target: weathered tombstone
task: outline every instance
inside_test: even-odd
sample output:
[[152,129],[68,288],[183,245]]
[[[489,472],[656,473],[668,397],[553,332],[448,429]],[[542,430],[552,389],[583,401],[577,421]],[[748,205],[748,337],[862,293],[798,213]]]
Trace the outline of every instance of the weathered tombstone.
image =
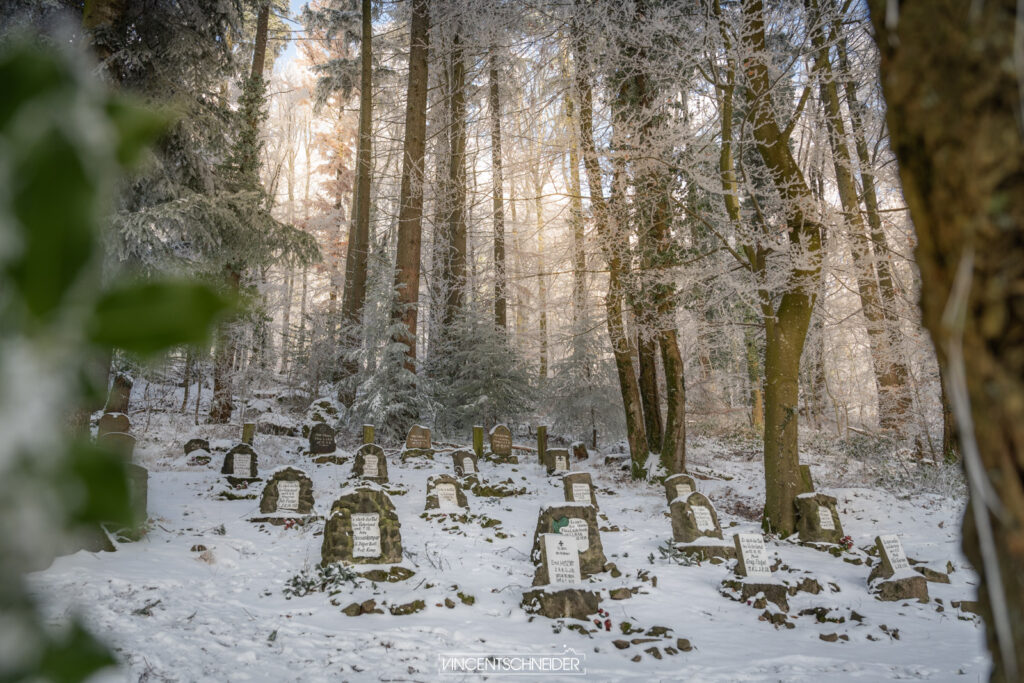
[[428,477],[425,510],[432,510],[436,509],[442,512],[465,512],[469,508],[467,499],[458,478],[445,474]]
[[562,478],[565,500],[568,502],[581,503],[589,503],[598,509],[595,493],[590,473],[584,472],[572,472],[564,475]]
[[242,442],[252,446],[256,432],[256,422],[248,422],[243,424],[242,435]]
[[736,572],[740,577],[767,578],[772,576],[771,566],[762,535],[754,533],[738,533],[733,536],[738,561]]
[[129,498],[133,520],[133,528],[137,531],[142,530],[148,518],[148,470],[135,464],[126,464],[126,470],[129,492]]
[[279,515],[311,515],[314,507],[313,485],[312,481],[303,471],[289,467],[285,467],[272,473],[263,490],[260,501],[260,512],[264,514]]
[[533,585],[548,585],[552,584],[579,585],[582,581],[577,542],[572,538],[560,533],[546,533],[540,535],[541,563],[546,581],[539,583],[535,581]]
[[884,601],[894,601],[916,599],[925,603],[929,598],[926,578],[912,570],[898,536],[894,534],[876,536],[875,543],[881,561],[872,569],[868,580],[869,586],[877,598]]
[[362,427],[362,444],[373,444],[375,441],[375,429],[374,425],[364,424]]
[[572,444],[570,449],[573,457],[576,461],[585,460],[589,457],[587,449],[583,442],[577,441]]
[[524,592],[522,607],[529,613],[539,614],[552,619],[567,618],[586,620],[599,611],[601,599],[599,592],[585,590],[580,587],[584,576],[580,562],[581,556],[573,539],[561,533],[544,533],[539,535],[537,555],[535,559],[538,563],[533,585],[542,587]]
[[97,443],[120,455],[128,462],[132,462],[136,443],[136,438],[130,434],[118,432],[110,432],[97,439]]
[[128,375],[121,373],[117,373],[113,381],[104,409],[104,413],[128,413],[130,397],[133,385],[133,381]]
[[567,449],[547,449],[545,459],[545,464],[548,475],[567,472],[570,468],[570,464],[569,453]]
[[104,413],[97,422],[97,438],[98,438],[110,433],[122,433],[126,434],[130,433],[131,429],[130,421],[128,417],[122,413]]
[[538,567],[533,585],[543,585],[548,583],[547,570],[541,559],[541,536],[547,534],[560,534],[575,538],[579,554],[580,573],[585,577],[602,572],[607,562],[603,549],[597,523],[596,509],[590,504],[563,503],[545,505],[540,509],[531,558]]
[[341,561],[359,564],[396,564],[402,561],[400,523],[389,495],[379,487],[368,484],[362,484],[345,493],[335,501],[324,529],[321,553],[323,565]]
[[538,460],[539,464],[545,464],[545,456],[547,449],[547,428],[544,424],[537,427],[537,446]]
[[667,501],[670,505],[675,498],[683,498],[684,500],[692,493],[696,492],[697,488],[695,480],[690,475],[684,474],[675,474],[668,477],[664,480]]
[[235,446],[226,453],[221,473],[242,479],[253,479],[258,477],[257,455],[251,446],[243,443]]
[[310,428],[309,435],[309,448],[310,454],[316,455],[332,453],[336,450],[335,430],[326,423],[316,423]]
[[845,535],[839,517],[836,498],[822,493],[808,493],[798,495],[795,500],[796,512],[796,528],[802,542],[838,544]]
[[507,426],[500,424],[492,428],[490,432],[490,447],[493,454],[499,456],[507,456],[511,455],[512,445],[512,439],[511,432]]
[[379,483],[387,483],[388,477],[387,464],[383,450],[375,444],[369,443],[360,447],[355,456],[353,471],[353,476]]
[[462,477],[479,475],[477,458],[471,450],[465,449],[453,451],[452,455],[454,470],[457,476]]
[[670,506],[674,541],[678,543],[693,543],[706,538],[722,539],[723,537],[716,511],[710,501],[702,493],[694,492],[684,499],[678,498],[672,501]]
[[406,449],[422,450],[431,448],[431,432],[429,428],[419,425],[414,425],[409,430],[406,441]]
[[192,451],[199,450],[210,451],[210,445],[208,440],[200,438],[192,438],[185,443],[184,448],[185,455],[189,455]]
[[477,425],[472,428],[472,433],[473,449],[478,458],[483,457],[484,453],[484,427]]

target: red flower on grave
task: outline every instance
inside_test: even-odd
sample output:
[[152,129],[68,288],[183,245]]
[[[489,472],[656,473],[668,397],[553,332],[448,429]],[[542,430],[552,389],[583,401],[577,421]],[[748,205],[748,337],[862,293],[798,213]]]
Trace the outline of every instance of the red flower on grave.
[[844,546],[846,550],[850,550],[854,544],[853,539],[848,535],[843,537],[840,541],[840,545]]

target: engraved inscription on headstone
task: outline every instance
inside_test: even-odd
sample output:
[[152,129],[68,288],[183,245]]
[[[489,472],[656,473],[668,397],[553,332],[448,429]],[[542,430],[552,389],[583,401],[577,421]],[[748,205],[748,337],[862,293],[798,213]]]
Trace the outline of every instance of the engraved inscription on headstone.
[[414,425],[410,430],[407,436],[406,445],[406,449],[429,449],[431,446],[431,435],[430,430],[419,425]]
[[459,510],[455,484],[448,483],[439,483],[434,488],[438,498],[439,509],[444,511]]
[[819,526],[824,530],[835,531],[835,525],[831,511],[828,507],[820,506],[818,508]]
[[554,467],[555,471],[566,471],[569,469],[568,464],[568,459],[563,455],[556,455],[554,459]]
[[252,477],[252,456],[248,453],[234,453],[232,461],[232,471],[235,477],[247,478]]
[[560,534],[544,534],[544,546],[548,577],[551,584],[581,584],[581,578],[579,562],[579,554],[573,540]]
[[379,513],[352,513],[351,518],[353,537],[353,557],[377,557],[381,555],[381,535],[379,523]]
[[585,483],[574,483],[572,486],[572,496],[574,502],[587,503],[591,503],[590,487]]
[[297,511],[299,506],[300,481],[280,480],[277,483],[278,499],[277,506],[278,510]]
[[707,507],[700,505],[693,505],[691,508],[698,530],[702,532],[713,531],[715,530],[714,522],[710,512]]
[[680,483],[675,486],[676,493],[677,497],[685,498],[690,495],[693,491],[691,486],[687,483]]
[[333,453],[336,449],[335,434],[335,430],[328,425],[323,423],[317,423],[310,429],[309,436],[309,449],[312,454],[320,454]]
[[380,472],[378,464],[378,457],[374,454],[364,454],[362,477],[380,477]]
[[463,471],[464,475],[467,475],[477,473],[473,458],[468,456],[462,459]]
[[568,518],[568,524],[560,528],[559,533],[575,538],[577,542],[579,552],[586,552],[589,548],[589,539],[587,522],[583,519],[577,518]]
[[512,438],[510,430],[505,425],[498,425],[492,429],[490,434],[491,450],[495,455],[503,456],[507,456],[511,454]]
[[881,535],[879,537],[882,543],[883,549],[887,556],[893,570],[909,569],[910,565],[908,561],[899,538],[897,535]]
[[758,534],[736,534],[742,563],[745,570],[745,575],[749,577],[757,576],[766,577],[772,576],[769,560],[762,536]]

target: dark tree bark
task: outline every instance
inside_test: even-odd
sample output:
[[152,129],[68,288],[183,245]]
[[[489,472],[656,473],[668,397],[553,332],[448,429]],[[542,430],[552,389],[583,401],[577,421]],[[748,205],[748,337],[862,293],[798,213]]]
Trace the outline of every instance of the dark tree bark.
[[463,307],[466,281],[466,255],[467,251],[466,212],[466,117],[465,64],[461,37],[457,33],[452,39],[449,104],[451,119],[448,178],[451,205],[449,209],[445,238],[441,250],[441,267],[439,276],[445,293],[442,330],[450,329]]
[[503,199],[503,181],[500,90],[498,75],[497,56],[493,47],[488,57],[488,70],[489,85],[488,104],[490,112],[492,177],[492,206],[494,235],[493,242],[493,253],[495,273],[494,292],[494,319],[496,327],[503,331],[507,331],[507,297],[504,212]]

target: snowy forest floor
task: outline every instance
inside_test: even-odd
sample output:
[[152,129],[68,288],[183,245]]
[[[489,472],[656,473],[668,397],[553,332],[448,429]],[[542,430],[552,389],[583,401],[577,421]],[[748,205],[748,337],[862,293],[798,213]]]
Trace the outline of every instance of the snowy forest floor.
[[[975,600],[978,578],[958,549],[963,498],[942,490],[865,486],[864,463],[808,447],[802,458],[811,465],[819,490],[837,497],[843,527],[858,548],[868,548],[879,533],[899,533],[908,556],[944,573],[952,566],[949,584],[929,583],[929,603],[881,603],[867,592],[868,567],[784,541],[767,544],[798,579],[810,574],[826,589],[818,595],[800,593],[790,599],[791,630],[758,619],[761,611],[720,594],[721,581],[732,574],[727,564],[682,565],[659,551],[672,536],[663,486],[637,482],[596,452],[572,469],[592,472],[604,525],[620,529],[600,534],[606,555],[624,574],[616,580],[601,574],[597,586],[641,588],[631,599],[602,601],[612,623],[610,632],[587,623],[527,615],[519,604],[535,573],[529,556],[540,505],[563,500],[561,484],[524,451],[517,466],[479,461],[483,482],[511,480],[526,494],[501,498],[469,496],[470,516],[460,523],[436,514],[422,518],[427,476],[451,471],[451,458],[402,463],[395,450],[388,450],[389,487],[400,519],[406,566],[416,575],[398,583],[345,582],[336,596],[321,592],[290,598],[283,591],[291,578],[319,564],[323,522],[290,529],[247,521],[258,514],[259,484],[252,488],[257,499],[227,500],[217,497],[227,488],[219,472],[223,449],[233,444],[239,427],[194,425],[183,415],[153,412],[139,440],[134,461],[149,469],[149,533],[141,542],[121,544],[115,553],[77,552],[30,576],[30,584],[55,624],[76,611],[116,650],[124,666],[107,680],[158,681],[293,681],[465,679],[438,673],[439,653],[561,653],[566,647],[583,654],[589,680],[983,680],[989,667],[980,620],[951,606],[952,601]],[[691,468],[731,476],[697,482],[717,507],[724,533],[756,532],[764,488],[757,442],[699,436],[691,438],[688,455]],[[317,513],[323,515],[350,478],[351,465],[312,465],[304,439],[258,434],[255,445],[262,474],[282,465],[299,466],[313,477]],[[209,438],[215,451],[208,467],[188,466],[181,444],[195,435]],[[631,639],[655,625],[670,628],[669,637],[619,650],[612,640]],[[694,649],[657,660],[643,650],[675,646],[677,637],[690,640]],[[346,617],[343,607],[372,598],[385,613]],[[388,607],[424,600],[426,609],[403,617],[388,613]],[[800,611],[821,606],[842,623],[824,622]],[[590,634],[567,628],[572,622],[589,628]],[[210,550],[203,559],[195,544]]]

